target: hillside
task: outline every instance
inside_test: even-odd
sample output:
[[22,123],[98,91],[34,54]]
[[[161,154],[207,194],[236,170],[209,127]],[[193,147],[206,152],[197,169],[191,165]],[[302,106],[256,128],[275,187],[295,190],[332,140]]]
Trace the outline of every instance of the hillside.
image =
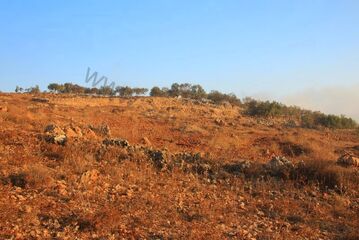
[[359,130],[308,129],[295,126],[287,118],[265,117],[261,118],[244,115],[242,107],[229,104],[212,104],[196,100],[154,97],[117,98],[47,94],[36,95],[26,94],[0,94],[0,239],[345,239],[359,239],[359,168],[354,166],[344,167],[336,165],[336,160],[345,153],[359,157]]

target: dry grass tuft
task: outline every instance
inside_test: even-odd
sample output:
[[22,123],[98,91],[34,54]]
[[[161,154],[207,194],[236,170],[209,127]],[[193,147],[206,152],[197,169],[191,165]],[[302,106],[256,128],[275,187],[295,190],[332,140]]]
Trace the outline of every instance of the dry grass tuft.
[[355,176],[355,171],[352,169],[343,168],[337,165],[333,162],[321,160],[311,160],[304,163],[299,164],[297,168],[293,171],[292,175],[292,179],[296,180],[300,184],[304,184],[313,183],[319,185],[323,189],[332,189],[342,193],[346,191],[351,183],[359,182],[358,176]]
[[51,170],[47,167],[39,163],[35,163],[37,164],[30,164],[25,166],[25,174],[27,177],[27,181],[30,187],[37,188],[44,188],[51,185],[53,182],[53,174]]

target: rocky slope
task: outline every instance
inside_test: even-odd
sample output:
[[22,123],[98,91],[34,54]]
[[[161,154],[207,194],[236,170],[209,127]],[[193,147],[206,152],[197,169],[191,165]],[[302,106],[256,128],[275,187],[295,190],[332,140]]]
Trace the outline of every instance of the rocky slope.
[[162,98],[135,98],[127,99],[86,97],[62,95],[33,96],[25,94],[0,94],[0,239],[358,239],[359,213],[359,175],[356,163],[359,152],[359,133],[354,130],[303,129],[288,124],[289,119],[258,119],[244,116],[240,108],[229,105],[213,105],[197,101]]

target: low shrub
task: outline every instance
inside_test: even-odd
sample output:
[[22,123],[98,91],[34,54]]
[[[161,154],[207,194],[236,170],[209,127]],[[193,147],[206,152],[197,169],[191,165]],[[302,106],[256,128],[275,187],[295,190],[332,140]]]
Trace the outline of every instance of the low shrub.
[[218,91],[213,91],[207,95],[207,98],[215,103],[217,103],[228,102],[234,105],[240,105],[241,103],[240,99],[237,98],[236,95],[232,94],[225,94]]
[[270,117],[279,116],[290,116],[297,115],[301,112],[300,108],[293,106],[287,106],[281,103],[275,101],[269,102],[271,101],[259,101],[252,99],[247,99],[244,104],[245,108],[245,112],[247,115],[254,116]]
[[312,183],[317,184],[323,189],[332,189],[337,191],[341,193],[346,191],[348,188],[350,183],[355,180],[358,181],[357,177],[353,176],[353,171],[336,165],[332,162],[319,160],[308,161],[304,163],[299,164],[292,174],[292,179],[296,181],[299,184],[308,184]]
[[244,103],[245,114],[250,116],[267,117],[287,117],[299,120],[302,127],[309,128],[313,128],[324,127],[336,129],[354,129],[358,127],[356,121],[343,115],[339,116],[334,115],[330,114],[329,115],[319,112],[300,109],[299,107],[293,106],[287,106],[281,103],[273,101],[259,101],[251,99],[246,99]]
[[27,177],[25,173],[21,173],[17,174],[11,174],[9,177],[10,182],[13,186],[23,188],[25,188],[28,182],[27,181],[26,177]]

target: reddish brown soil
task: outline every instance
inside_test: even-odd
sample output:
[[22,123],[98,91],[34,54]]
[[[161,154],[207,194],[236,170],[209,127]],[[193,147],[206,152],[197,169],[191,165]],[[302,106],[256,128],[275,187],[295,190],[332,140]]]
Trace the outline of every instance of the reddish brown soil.
[[[243,159],[265,164],[273,155],[285,156],[294,162],[316,160],[334,161],[346,150],[358,155],[359,133],[354,130],[316,130],[286,127],[286,119],[257,119],[244,116],[239,107],[209,105],[193,101],[164,98],[134,98],[128,99],[87,97],[60,95],[44,95],[35,97],[49,99],[49,103],[33,101],[34,96],[26,94],[0,94],[0,239],[358,239],[359,213],[358,189],[353,188],[341,193],[333,190],[322,190],[315,183],[299,186],[293,181],[268,178],[264,180],[228,175],[216,181],[208,179],[197,172],[183,170],[179,168],[161,170],[154,166],[143,151],[132,151],[114,146],[103,147],[104,138],[124,138],[133,146],[144,146],[158,150],[165,149],[170,153],[200,153],[208,162],[219,167],[237,162]],[[43,138],[45,126],[55,124],[63,128],[71,126],[82,130],[82,136],[72,135],[64,146],[47,142]],[[97,130],[107,125],[111,132],[105,134]]]

